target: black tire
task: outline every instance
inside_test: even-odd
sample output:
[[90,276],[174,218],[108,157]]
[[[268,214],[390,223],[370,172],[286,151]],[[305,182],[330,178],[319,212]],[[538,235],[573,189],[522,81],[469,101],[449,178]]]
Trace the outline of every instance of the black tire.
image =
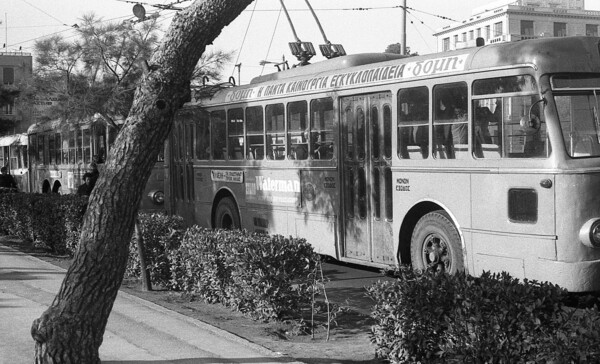
[[226,229],[241,229],[240,217],[238,212],[237,207],[232,197],[223,197],[219,202],[215,211],[215,228]]
[[428,213],[421,218],[416,225],[411,238],[411,258],[413,268],[420,270],[429,270],[453,274],[464,270],[464,261],[460,236],[456,228],[449,217],[444,211],[439,210]]

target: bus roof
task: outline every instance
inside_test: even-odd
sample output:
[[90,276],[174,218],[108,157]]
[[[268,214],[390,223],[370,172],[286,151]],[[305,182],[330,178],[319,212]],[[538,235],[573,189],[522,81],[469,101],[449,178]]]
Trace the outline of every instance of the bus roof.
[[197,97],[186,106],[208,106],[240,103],[276,97],[284,97],[316,92],[330,92],[343,89],[377,85],[480,70],[516,66],[527,66],[536,68],[540,73],[573,72],[598,73],[600,70],[599,37],[576,37],[545,38],[493,44],[479,47],[412,57],[392,56],[388,54],[362,54],[340,57],[255,78],[249,85],[223,88],[211,97]]

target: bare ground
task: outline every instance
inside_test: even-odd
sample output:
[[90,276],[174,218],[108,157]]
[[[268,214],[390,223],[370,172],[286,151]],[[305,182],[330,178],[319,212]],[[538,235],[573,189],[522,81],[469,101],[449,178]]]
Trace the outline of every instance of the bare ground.
[[[121,289],[125,292],[232,333],[276,352],[284,354],[297,361],[312,364],[354,363],[377,364],[384,362],[375,358],[375,348],[370,342],[369,334],[371,326],[375,323],[373,319],[348,307],[337,313],[335,320],[337,324],[327,330],[325,317],[318,315],[315,319],[316,328],[313,333],[300,333],[301,327],[298,320],[266,323],[254,320],[219,304],[208,304],[181,293],[164,290],[157,290],[146,292],[141,289],[141,284],[138,280],[125,279]],[[52,255],[42,248],[36,247],[30,243],[4,237],[1,243],[67,269],[70,263],[70,257]],[[310,321],[310,315],[305,320]]]

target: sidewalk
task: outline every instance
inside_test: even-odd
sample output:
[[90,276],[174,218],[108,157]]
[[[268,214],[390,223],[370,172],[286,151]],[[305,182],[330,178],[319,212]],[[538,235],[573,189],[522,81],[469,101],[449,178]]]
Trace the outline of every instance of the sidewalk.
[[[290,363],[291,359],[287,358],[237,336],[204,323],[166,309],[120,291],[110,316],[100,351],[100,356],[103,363],[135,364],[148,363],[206,364],[213,363]],[[0,364],[33,363],[34,342],[30,334],[31,324],[50,304],[58,291],[65,273],[63,269],[0,244]]]

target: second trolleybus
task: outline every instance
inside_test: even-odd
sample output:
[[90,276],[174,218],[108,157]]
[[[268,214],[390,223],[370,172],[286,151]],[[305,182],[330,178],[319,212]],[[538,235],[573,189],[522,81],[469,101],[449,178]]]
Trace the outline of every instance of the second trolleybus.
[[[32,192],[67,194],[76,192],[78,188],[83,182],[83,176],[95,167],[101,172],[108,153],[118,133],[118,126],[108,124],[101,118],[90,118],[76,121],[58,119],[36,123],[30,126],[27,134],[28,138],[30,166],[29,171],[29,187]],[[147,212],[157,212],[164,211],[164,155],[160,154],[146,185],[143,197],[140,204],[140,210]]]
[[226,88],[213,93],[200,93],[179,112],[167,149],[167,208],[192,223],[210,227],[239,227],[254,231],[306,237],[318,252],[343,261],[378,267],[399,264],[455,272],[463,269],[476,276],[483,271],[506,271],[515,277],[554,282],[572,291],[600,290],[600,39],[593,36],[528,40],[414,57],[373,54],[349,55],[256,78],[248,85]]

